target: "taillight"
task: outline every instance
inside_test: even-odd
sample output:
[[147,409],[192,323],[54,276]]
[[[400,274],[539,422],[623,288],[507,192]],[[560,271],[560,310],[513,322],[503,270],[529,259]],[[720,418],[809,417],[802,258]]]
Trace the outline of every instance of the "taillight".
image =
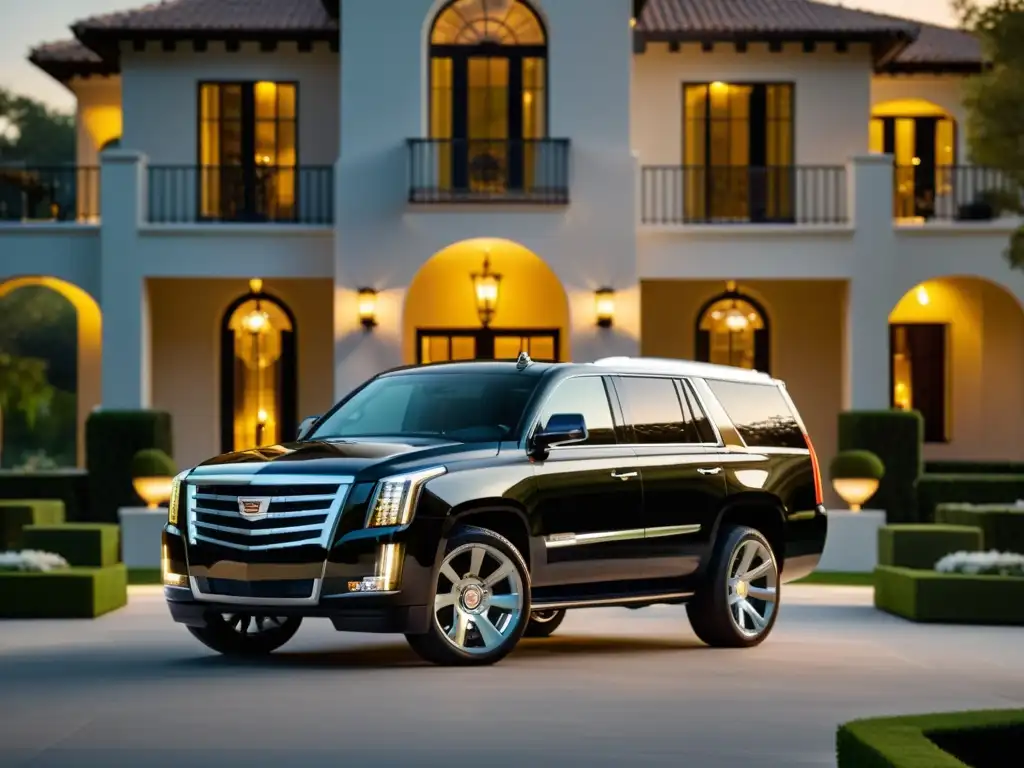
[[811,460],[814,477],[816,504],[819,505],[823,504],[823,490],[819,463],[810,436],[804,431],[804,436]]

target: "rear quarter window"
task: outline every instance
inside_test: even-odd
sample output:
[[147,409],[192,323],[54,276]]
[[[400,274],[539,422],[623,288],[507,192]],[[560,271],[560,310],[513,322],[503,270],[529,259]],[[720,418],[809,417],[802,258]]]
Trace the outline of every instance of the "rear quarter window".
[[743,440],[749,447],[772,447],[806,449],[807,443],[799,424],[777,385],[707,380],[707,384],[721,404]]

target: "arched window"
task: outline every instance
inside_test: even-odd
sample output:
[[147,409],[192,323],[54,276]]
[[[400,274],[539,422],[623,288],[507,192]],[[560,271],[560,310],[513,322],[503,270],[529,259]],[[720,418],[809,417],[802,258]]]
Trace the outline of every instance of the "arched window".
[[535,141],[547,135],[547,38],[541,19],[524,0],[453,0],[441,10],[434,22],[430,38],[430,138],[434,140],[440,188],[490,193],[519,188],[530,182],[538,149]]
[[250,293],[235,300],[224,313],[221,334],[221,427],[223,452],[292,441],[297,431],[296,382],[297,357],[295,319],[289,308],[279,300],[263,292],[260,281],[253,280]]
[[707,362],[769,372],[770,362],[769,329],[768,317],[762,306],[752,298],[734,290],[724,292],[705,303],[698,314],[695,347],[697,361]]

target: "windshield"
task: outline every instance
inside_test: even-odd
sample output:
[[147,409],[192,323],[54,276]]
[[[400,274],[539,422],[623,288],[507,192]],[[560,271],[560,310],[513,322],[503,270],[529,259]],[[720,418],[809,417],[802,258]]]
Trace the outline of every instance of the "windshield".
[[330,414],[308,439],[316,439],[400,436],[442,437],[461,442],[492,442],[518,438],[523,412],[540,378],[518,372],[463,372],[456,373],[421,373],[386,376],[373,380]]

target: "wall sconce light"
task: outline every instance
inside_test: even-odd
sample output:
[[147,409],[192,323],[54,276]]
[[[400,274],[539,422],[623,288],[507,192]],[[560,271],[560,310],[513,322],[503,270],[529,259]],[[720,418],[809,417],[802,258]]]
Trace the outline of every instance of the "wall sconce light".
[[487,328],[493,320],[497,307],[500,291],[501,274],[492,272],[490,268],[489,253],[488,251],[484,260],[482,272],[471,274],[475,294],[478,316],[483,327]]
[[597,325],[602,328],[610,328],[613,324],[615,309],[614,290],[610,288],[601,288],[595,292],[595,308],[597,321]]
[[930,297],[927,290],[924,285],[919,285],[916,290],[916,299],[921,306],[927,306],[930,302]]
[[377,291],[371,288],[360,288],[358,294],[358,314],[360,322],[364,328],[368,331],[377,325],[376,313],[377,305]]

